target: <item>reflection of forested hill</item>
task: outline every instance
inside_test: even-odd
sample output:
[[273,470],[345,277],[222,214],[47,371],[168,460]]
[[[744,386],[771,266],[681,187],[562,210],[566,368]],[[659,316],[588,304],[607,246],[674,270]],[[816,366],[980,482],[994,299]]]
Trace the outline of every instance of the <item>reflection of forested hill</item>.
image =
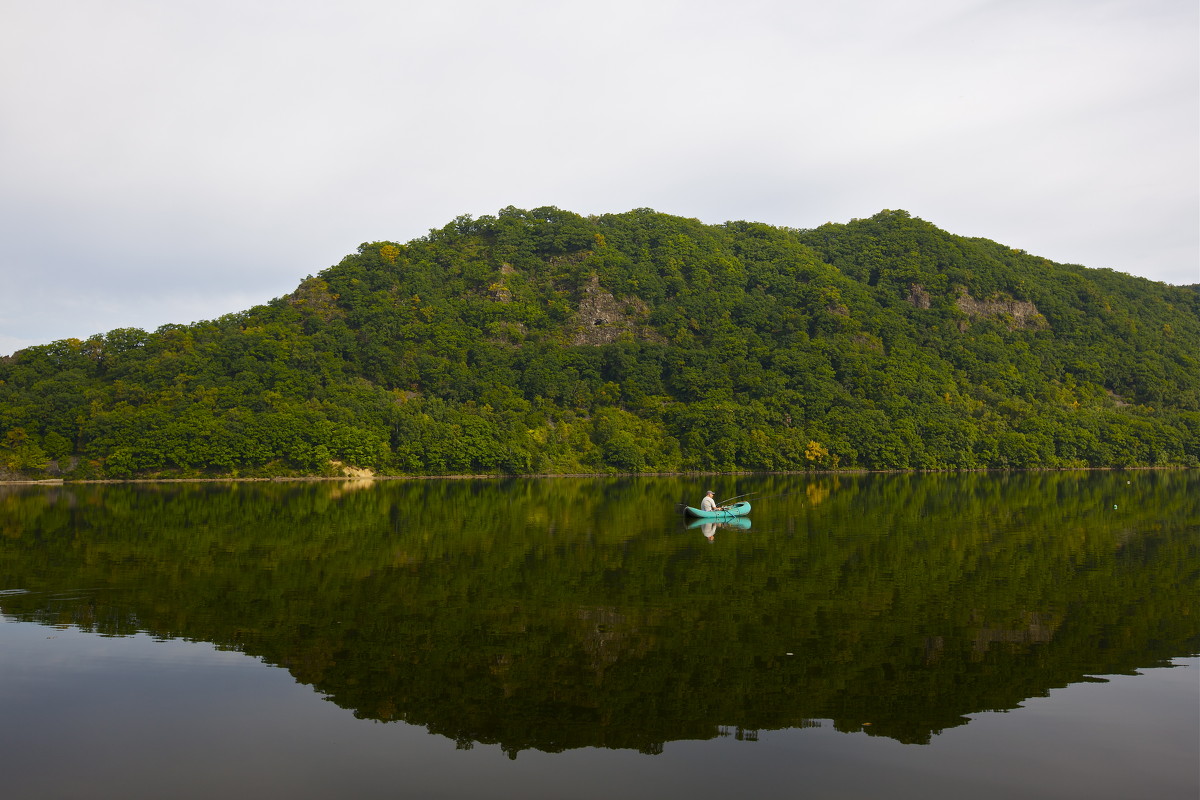
[[981,710],[1004,709],[1091,674],[1122,673],[1200,651],[1200,628],[1193,613],[1200,595],[1200,478],[1185,473],[1087,474],[741,478],[731,493],[758,492],[753,529],[719,532],[713,543],[672,516],[685,485],[672,479],[310,484],[169,485],[10,489],[0,496],[0,589],[27,589],[1,601],[7,616],[116,634],[137,632],[207,641],[265,658],[360,717],[417,723],[462,743],[501,743],[509,752],[599,746],[655,751],[670,740],[713,737],[722,725],[752,730],[802,726],[810,719],[833,719],[838,727],[917,743]]
[[644,210],[585,218],[558,209],[507,209],[495,217],[461,218],[409,244],[374,242],[266,305],[191,326],[168,325],[151,334],[134,328],[32,348],[0,360],[0,468],[37,475],[54,460],[75,477],[124,477],[141,474],[321,474],[344,464],[394,474],[784,470],[842,467],[897,469],[1200,464],[1200,294],[1103,270],[1056,264],[989,241],[954,236],[900,211],[803,232],[738,221],[714,226]]

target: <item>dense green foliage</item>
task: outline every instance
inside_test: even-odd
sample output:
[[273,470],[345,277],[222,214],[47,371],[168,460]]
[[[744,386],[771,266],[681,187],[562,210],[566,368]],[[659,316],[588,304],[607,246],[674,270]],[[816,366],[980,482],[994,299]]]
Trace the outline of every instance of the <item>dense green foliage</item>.
[[918,743],[980,711],[1016,708],[1026,699],[1096,675],[1127,673],[1200,652],[1196,611],[1200,597],[1200,476],[1192,471],[995,474],[762,476],[712,479],[723,495],[756,492],[752,528],[720,529],[712,542],[674,516],[673,502],[696,483],[672,477],[155,484],[0,488],[0,586],[5,617],[123,636],[137,632],[211,642],[285,668],[298,680],[364,719],[408,721],[460,742],[501,743],[509,752],[603,746],[658,751],[666,741],[717,736],[723,725],[751,732],[832,720],[837,728]]
[[334,474],[341,463],[385,474],[644,472],[683,470],[930,469],[1200,465],[1200,293],[1107,271],[1057,264],[984,240],[953,236],[899,210],[804,232],[739,221],[715,226],[644,210],[587,218],[553,208],[507,209],[493,217],[463,218],[408,244],[372,242],[278,300],[218,319],[146,332],[135,328],[29,348],[0,361],[0,471],[74,476]]

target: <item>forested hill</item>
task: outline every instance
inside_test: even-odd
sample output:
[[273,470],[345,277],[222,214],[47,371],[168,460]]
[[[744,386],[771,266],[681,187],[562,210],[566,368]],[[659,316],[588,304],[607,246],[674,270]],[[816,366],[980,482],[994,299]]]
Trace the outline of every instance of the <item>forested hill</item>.
[[13,474],[91,477],[338,474],[349,468],[392,474],[631,472],[688,470],[921,469],[1200,465],[1200,293],[1108,271],[1059,264],[983,239],[956,237],[902,211],[802,231],[746,222],[712,225],[644,210],[588,218],[554,208],[511,209],[477,219],[464,216],[416,241],[366,243],[340,263],[302,281],[291,295],[215,320],[144,331],[130,328],[26,349],[0,361],[0,465]]

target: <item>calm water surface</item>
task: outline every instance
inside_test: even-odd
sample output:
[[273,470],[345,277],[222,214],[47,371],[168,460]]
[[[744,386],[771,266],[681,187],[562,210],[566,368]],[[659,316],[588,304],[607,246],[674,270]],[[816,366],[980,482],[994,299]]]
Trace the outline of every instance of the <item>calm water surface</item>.
[[[678,478],[0,487],[0,758],[5,798],[258,797],[755,797],[1197,798],[1200,742],[1200,478],[1193,472],[1012,475]],[[748,493],[755,506],[747,527],[690,527],[674,511],[680,499],[695,504],[710,483],[721,498]]]

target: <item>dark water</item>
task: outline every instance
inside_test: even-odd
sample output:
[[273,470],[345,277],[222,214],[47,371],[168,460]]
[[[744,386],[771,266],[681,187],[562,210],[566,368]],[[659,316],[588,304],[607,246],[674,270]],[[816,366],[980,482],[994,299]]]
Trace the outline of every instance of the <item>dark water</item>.
[[[0,488],[0,773],[5,797],[726,797],[902,797],[1188,798],[1200,792],[1200,475],[1183,471],[1006,475],[581,479],[327,483],[179,484]],[[695,505],[710,483],[721,498],[753,492],[749,526],[689,527],[674,511],[681,498]]]

